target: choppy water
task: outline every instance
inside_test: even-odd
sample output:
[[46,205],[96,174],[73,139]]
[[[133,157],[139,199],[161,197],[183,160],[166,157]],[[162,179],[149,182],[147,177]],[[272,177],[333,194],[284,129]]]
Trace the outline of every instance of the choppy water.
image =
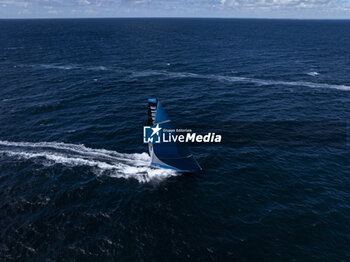
[[0,260],[55,260],[178,261],[182,260],[201,261],[348,261],[350,254],[350,159],[350,148],[322,146],[286,147],[269,146],[231,147],[224,143],[219,145],[195,145],[190,148],[206,173],[186,176],[148,167],[147,147],[142,143],[142,126],[146,119],[146,102],[149,97],[159,97],[168,114],[179,127],[198,124],[211,126],[232,121],[324,121],[347,122],[350,111],[350,21],[306,21],[195,19],[97,19],[93,20],[0,20]]

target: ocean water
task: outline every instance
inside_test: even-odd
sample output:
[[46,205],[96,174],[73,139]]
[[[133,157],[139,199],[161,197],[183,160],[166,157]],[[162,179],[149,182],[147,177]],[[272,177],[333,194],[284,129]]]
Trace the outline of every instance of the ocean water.
[[157,96],[177,127],[200,125],[220,128],[221,123],[292,121],[348,122],[350,112],[350,21],[239,20],[231,19],[85,19],[79,20],[0,20],[0,260],[5,261],[299,261],[350,261],[350,148],[324,145],[310,146],[231,146],[225,143],[213,145],[199,144],[191,146],[191,150],[204,170],[202,174],[184,175],[150,167],[147,146],[142,143],[142,126],[147,118],[147,99]]

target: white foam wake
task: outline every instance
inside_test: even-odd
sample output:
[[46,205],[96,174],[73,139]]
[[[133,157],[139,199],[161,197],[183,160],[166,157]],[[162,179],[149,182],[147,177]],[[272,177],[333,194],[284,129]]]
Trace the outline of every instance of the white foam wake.
[[[288,81],[268,79],[252,78],[248,77],[234,76],[228,76],[217,74],[199,74],[187,72],[173,72],[165,70],[132,71],[124,69],[119,69],[102,66],[86,66],[74,64],[61,65],[55,64],[41,64],[37,65],[29,65],[32,67],[46,69],[73,70],[74,69],[96,71],[110,71],[121,72],[129,74],[133,78],[141,78],[153,76],[164,76],[168,78],[188,78],[207,79],[217,81],[232,83],[250,83],[262,86],[267,85],[295,86],[299,86],[313,88],[324,88],[341,90],[346,91],[350,91],[350,86],[348,85],[321,83],[302,81]],[[307,74],[315,77],[321,75],[317,72],[308,72]]]
[[269,85],[293,86],[299,86],[313,88],[324,88],[341,90],[346,91],[350,91],[350,86],[346,85],[330,84],[324,83],[320,83],[304,81],[289,81],[275,80],[263,79],[244,77],[233,76],[215,75],[211,74],[207,75],[188,73],[168,72],[166,73],[164,72],[165,75],[172,78],[198,78],[207,79],[224,82],[233,83],[250,83],[262,86]]
[[[252,78],[246,77],[232,76],[228,76],[213,74],[199,74],[184,72],[179,72],[157,71],[144,71],[142,72],[135,72],[131,75],[135,78],[145,77],[152,76],[165,76],[169,78],[188,78],[207,79],[211,80],[224,82],[229,83],[250,83],[255,84],[261,86],[270,85],[293,86],[299,86],[313,88],[323,88],[336,89],[346,91],[350,91],[350,86],[346,85],[330,84],[324,83],[320,83],[304,81],[287,81],[266,79]],[[316,72],[311,72],[309,75],[316,76],[320,74]]]
[[316,76],[320,75],[318,72],[314,71],[310,72],[308,72],[307,75],[315,77]]
[[289,81],[271,80],[267,80],[251,78],[239,77],[223,77],[220,79],[225,80],[237,82],[247,82],[254,83],[260,85],[272,85],[293,86],[300,86],[314,88],[325,88],[341,90],[346,91],[350,91],[350,86],[344,85],[331,84],[302,81]]
[[48,69],[68,70],[72,70],[76,69],[83,70],[100,71],[104,71],[109,70],[107,67],[103,66],[85,66],[77,64],[67,64],[63,65],[57,64],[35,64],[31,65],[19,65],[22,66],[29,66],[33,68]]
[[95,149],[89,148],[83,145],[51,142],[40,142],[36,143],[28,142],[18,142],[0,141],[0,156],[14,157],[22,159],[31,159],[45,165],[62,164],[69,167],[80,166],[89,166],[96,175],[108,175],[114,177],[127,179],[132,178],[137,180],[142,183],[153,181],[160,181],[171,176],[178,175],[174,171],[150,167],[150,156],[146,153],[137,153],[131,154],[121,153],[114,151],[102,149]]

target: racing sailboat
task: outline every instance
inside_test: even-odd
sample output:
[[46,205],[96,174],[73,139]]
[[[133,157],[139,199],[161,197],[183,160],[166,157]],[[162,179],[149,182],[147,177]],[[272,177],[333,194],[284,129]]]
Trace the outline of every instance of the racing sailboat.
[[[174,142],[168,142],[166,143],[149,143],[149,153],[151,157],[151,164],[152,166],[175,170],[175,171],[183,173],[194,173],[202,170],[201,168],[187,147],[184,143]],[[148,126],[157,126],[158,130],[159,129],[175,130],[172,133],[174,136],[176,133],[175,129],[171,121],[165,112],[158,99],[154,98],[148,100]]]

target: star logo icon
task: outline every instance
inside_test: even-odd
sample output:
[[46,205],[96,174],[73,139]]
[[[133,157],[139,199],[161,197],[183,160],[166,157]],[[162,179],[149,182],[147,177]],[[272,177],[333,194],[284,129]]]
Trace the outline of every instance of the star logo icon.
[[162,128],[158,126],[160,125],[158,124],[155,126],[144,126],[143,131],[144,140],[143,138],[144,143],[161,143],[161,138]]
[[159,127],[159,124],[157,124],[157,126],[153,128],[151,128],[153,131],[151,135],[151,137],[156,134],[159,136],[159,132],[162,128]]

